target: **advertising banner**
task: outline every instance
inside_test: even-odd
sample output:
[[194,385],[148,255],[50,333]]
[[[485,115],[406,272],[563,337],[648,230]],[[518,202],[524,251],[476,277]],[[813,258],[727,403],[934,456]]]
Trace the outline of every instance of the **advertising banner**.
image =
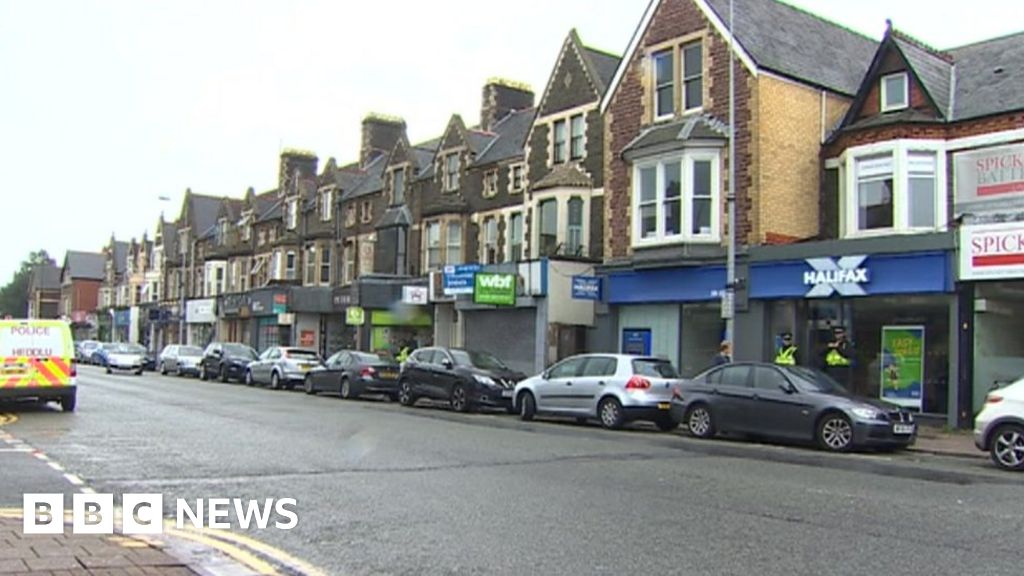
[[599,277],[579,275],[572,276],[571,294],[573,299],[578,299],[598,301],[601,299],[601,280]]
[[477,273],[475,276],[473,296],[474,303],[483,304],[514,306],[516,302],[516,275],[508,274]]
[[462,265],[449,265],[444,267],[443,272],[443,293],[448,296],[460,294],[474,294],[474,275],[481,270],[480,264],[464,264]]
[[922,408],[923,394],[925,330],[924,326],[883,326],[882,331],[880,395],[882,400],[905,407],[918,409]]
[[650,356],[652,342],[650,329],[631,329],[627,328],[622,330],[622,354],[628,354],[646,356]]
[[959,279],[964,280],[982,280],[1020,278],[1024,277],[1024,221],[964,226],[960,228],[959,253]]

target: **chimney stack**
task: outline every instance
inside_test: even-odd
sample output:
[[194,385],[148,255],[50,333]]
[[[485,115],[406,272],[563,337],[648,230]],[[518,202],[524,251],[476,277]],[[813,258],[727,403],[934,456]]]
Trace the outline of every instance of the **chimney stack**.
[[278,196],[282,197],[297,193],[297,181],[311,179],[315,180],[317,175],[318,159],[314,153],[307,151],[291,149],[287,149],[280,154]]
[[531,108],[534,104],[534,93],[528,84],[497,78],[492,78],[484,85],[482,93],[482,103],[480,117],[480,128],[485,131],[490,131],[496,123],[511,112]]
[[360,167],[364,168],[378,156],[384,154],[390,154],[397,142],[406,134],[406,124],[403,118],[374,113],[370,113],[362,121],[362,138],[360,154]]

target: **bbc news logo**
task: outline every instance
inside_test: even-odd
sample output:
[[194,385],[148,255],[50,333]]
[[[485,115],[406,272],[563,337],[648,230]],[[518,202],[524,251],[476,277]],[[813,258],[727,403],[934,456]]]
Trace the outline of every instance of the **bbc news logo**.
[[[291,530],[298,525],[297,502],[292,498],[253,500],[234,498],[200,498],[193,501],[178,498],[175,502],[175,527],[181,531],[189,525],[198,529],[213,529],[226,530],[234,528],[247,529],[254,527],[262,530],[272,526],[281,530]],[[128,535],[150,535],[163,533],[164,523],[163,494],[124,494],[121,500],[120,533]],[[113,535],[116,512],[113,494],[72,494],[72,533]],[[65,529],[64,494],[31,493],[23,496],[23,534],[63,534]]]

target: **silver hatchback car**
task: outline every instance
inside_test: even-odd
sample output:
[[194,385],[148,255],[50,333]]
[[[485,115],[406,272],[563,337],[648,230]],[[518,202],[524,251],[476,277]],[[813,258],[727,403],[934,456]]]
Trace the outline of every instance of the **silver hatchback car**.
[[577,355],[564,359],[538,375],[519,382],[514,391],[514,407],[523,420],[532,420],[536,414],[574,416],[581,421],[596,417],[604,427],[614,430],[633,420],[646,420],[654,422],[660,430],[673,430],[678,425],[670,416],[673,387],[682,382],[676,370],[667,359],[619,354],[594,354]]

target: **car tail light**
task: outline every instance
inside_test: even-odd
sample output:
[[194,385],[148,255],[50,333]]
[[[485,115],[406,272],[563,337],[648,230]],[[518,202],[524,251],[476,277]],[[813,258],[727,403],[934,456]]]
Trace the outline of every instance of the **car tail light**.
[[1004,399],[1001,395],[995,394],[989,394],[986,398],[986,404],[995,404],[1000,402]]
[[70,367],[70,377],[77,377],[77,361],[75,360],[71,360]]
[[625,389],[630,390],[644,390],[649,389],[651,385],[650,381],[642,377],[638,376],[633,376],[628,380],[626,384]]
[[361,370],[360,374],[362,378],[372,378],[376,374],[376,370],[372,367],[366,367]]

